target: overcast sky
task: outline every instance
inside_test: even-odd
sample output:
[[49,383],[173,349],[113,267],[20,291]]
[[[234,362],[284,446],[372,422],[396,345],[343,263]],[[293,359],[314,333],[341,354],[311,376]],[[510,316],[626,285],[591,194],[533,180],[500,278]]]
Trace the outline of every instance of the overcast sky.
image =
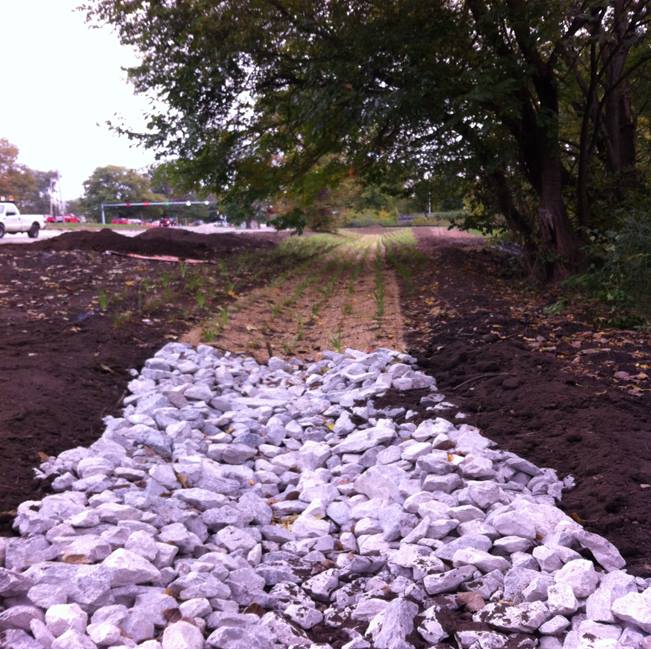
[[110,131],[105,123],[117,114],[124,116],[129,126],[141,126],[146,100],[135,96],[121,68],[136,61],[134,54],[120,44],[110,29],[92,29],[85,24],[84,15],[74,10],[83,0],[0,0],[0,23],[3,27],[2,84],[2,100],[0,104],[0,137],[6,138],[20,149],[19,161],[37,170],[58,170],[61,174],[61,189],[65,200],[81,196],[83,182],[97,166],[115,164],[138,169],[154,162],[153,154],[131,144],[129,140]]

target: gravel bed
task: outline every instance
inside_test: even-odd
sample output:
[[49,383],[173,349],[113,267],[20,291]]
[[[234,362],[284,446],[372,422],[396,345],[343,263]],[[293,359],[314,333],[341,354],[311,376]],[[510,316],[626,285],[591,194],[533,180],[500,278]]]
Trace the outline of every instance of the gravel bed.
[[[38,474],[51,480],[55,494],[19,505],[15,526],[21,536],[0,539],[0,647],[11,649],[127,649],[279,649],[283,648],[418,649],[425,647],[583,649],[651,649],[651,581],[628,575],[618,549],[565,515],[555,504],[572,482],[513,454],[498,449],[473,426],[454,424],[435,415],[450,407],[432,379],[418,370],[412,357],[392,351],[329,353],[311,365],[274,358],[262,366],[253,359],[172,343],[160,350],[131,381],[122,418],[107,418],[104,435],[90,447],[68,450],[42,464]],[[423,400],[433,417],[415,426],[405,409],[377,410],[373,401],[388,389],[428,391]]]

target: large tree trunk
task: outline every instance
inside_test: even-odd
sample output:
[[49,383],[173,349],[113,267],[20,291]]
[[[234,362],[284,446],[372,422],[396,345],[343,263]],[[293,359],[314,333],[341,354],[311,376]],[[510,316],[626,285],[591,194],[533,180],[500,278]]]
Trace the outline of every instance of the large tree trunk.
[[509,228],[522,243],[527,261],[530,267],[534,267],[535,255],[535,238],[530,222],[524,214],[516,207],[515,202],[506,177],[503,172],[495,170],[488,175],[489,185],[492,189],[500,211],[503,215]]
[[563,279],[577,268],[579,256],[578,240],[571,226],[566,212],[562,194],[562,174],[560,160],[556,157],[545,157],[542,161],[542,171],[540,181],[540,201],[538,213],[538,222],[543,248],[543,263],[545,278],[553,280]]
[[630,84],[622,77],[629,52],[629,46],[625,42],[627,27],[624,0],[614,0],[614,30],[615,42],[605,44],[604,49],[605,58],[608,62],[606,70],[606,94],[604,106],[604,125],[606,144],[606,159],[610,172],[618,177],[618,193],[626,189],[621,184],[628,185],[635,178],[635,152],[636,119],[633,110]]

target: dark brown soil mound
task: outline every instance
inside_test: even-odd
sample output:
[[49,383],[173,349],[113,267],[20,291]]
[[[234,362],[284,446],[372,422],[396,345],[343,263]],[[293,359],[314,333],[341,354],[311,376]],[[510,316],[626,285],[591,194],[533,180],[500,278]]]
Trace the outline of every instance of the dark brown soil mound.
[[187,259],[192,258],[206,259],[217,258],[226,254],[248,250],[272,247],[277,244],[281,236],[274,233],[248,233],[244,234],[228,233],[201,234],[181,229],[171,228],[155,228],[144,232],[134,237],[125,236],[107,228],[96,232],[86,231],[69,232],[54,238],[40,241],[31,245],[34,250],[52,250],[59,251],[82,250],[100,252],[109,251],[153,256],[158,255],[171,255]]

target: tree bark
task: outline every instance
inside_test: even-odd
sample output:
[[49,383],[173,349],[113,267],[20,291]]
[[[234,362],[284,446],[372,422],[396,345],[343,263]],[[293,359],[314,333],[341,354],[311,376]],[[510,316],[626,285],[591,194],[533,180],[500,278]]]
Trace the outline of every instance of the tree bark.
[[625,0],[614,0],[614,23],[613,27],[615,42],[606,44],[604,48],[607,61],[604,112],[604,127],[606,139],[606,160],[611,173],[620,177],[620,182],[627,177],[634,176],[636,151],[635,145],[636,121],[632,106],[631,89],[627,79],[622,80],[630,45],[624,44],[627,30]]
[[542,240],[547,258],[543,258],[546,279],[559,280],[566,277],[577,268],[579,255],[578,241],[569,221],[562,196],[562,174],[560,161],[558,157],[545,156],[542,163],[540,205],[538,212],[538,223]]

